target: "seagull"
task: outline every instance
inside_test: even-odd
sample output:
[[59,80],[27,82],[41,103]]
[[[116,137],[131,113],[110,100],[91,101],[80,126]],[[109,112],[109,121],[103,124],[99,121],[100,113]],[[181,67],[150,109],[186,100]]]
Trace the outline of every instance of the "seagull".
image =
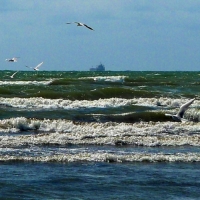
[[94,29],[85,24],[84,24],[80,22],[69,22],[65,24],[70,24],[74,23],[78,25],[76,26],[84,26],[89,29],[91,30],[95,30]]
[[39,71],[39,67],[44,63],[43,62],[39,63],[35,68],[27,66],[25,67],[33,69],[36,71]]
[[11,75],[10,78],[14,78],[15,74],[19,72],[17,71]]
[[168,116],[173,117],[171,118],[175,121],[181,122],[185,112],[194,101],[195,99],[196,98],[192,99],[186,103],[181,106],[177,114],[176,115],[166,114],[164,115]]
[[20,57],[12,57],[14,58],[6,59],[6,61],[11,62],[17,62],[17,59]]

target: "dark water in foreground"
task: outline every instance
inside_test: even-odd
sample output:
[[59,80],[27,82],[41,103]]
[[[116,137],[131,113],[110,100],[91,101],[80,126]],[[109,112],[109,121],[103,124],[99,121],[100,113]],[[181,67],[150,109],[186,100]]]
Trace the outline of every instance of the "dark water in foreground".
[[200,182],[198,178],[200,165],[197,163],[133,163],[129,164],[103,163],[67,163],[69,164],[53,163],[5,163],[0,165],[1,174],[0,179],[0,199],[5,199],[5,197],[10,197],[7,199],[132,199],[177,199],[199,199],[199,192]]
[[[200,168],[200,72],[41,72],[18,72],[14,78],[10,80],[11,71],[0,71],[0,195],[0,199],[142,199],[173,199],[182,200],[200,199],[200,180],[199,176]],[[176,114],[181,105],[193,98],[196,99],[186,112],[182,122],[174,122],[167,114]]]

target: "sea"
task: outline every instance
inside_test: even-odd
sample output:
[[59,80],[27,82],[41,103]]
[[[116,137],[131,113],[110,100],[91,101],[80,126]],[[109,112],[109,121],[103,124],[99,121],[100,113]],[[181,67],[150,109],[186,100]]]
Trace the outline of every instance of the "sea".
[[[200,198],[200,72],[162,71],[106,71],[102,72],[80,71],[19,71],[13,78],[9,78],[15,71],[3,70],[0,73],[0,199],[39,199],[100,200],[116,200],[120,199],[133,200],[163,199],[170,200],[196,200]],[[175,121],[164,114],[176,114],[181,105],[194,98],[194,101],[186,111],[181,122]]]

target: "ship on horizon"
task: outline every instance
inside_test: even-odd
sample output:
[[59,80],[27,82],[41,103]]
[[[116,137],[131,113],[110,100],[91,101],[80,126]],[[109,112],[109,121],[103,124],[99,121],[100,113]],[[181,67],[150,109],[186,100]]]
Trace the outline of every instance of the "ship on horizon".
[[101,63],[95,67],[90,68],[90,71],[105,71],[105,66]]

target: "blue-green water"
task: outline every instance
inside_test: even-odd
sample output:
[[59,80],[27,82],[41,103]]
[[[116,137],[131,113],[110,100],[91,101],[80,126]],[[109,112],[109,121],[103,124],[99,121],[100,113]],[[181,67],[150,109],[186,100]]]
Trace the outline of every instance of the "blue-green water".
[[0,199],[6,199],[5,197],[9,197],[8,199],[90,199],[128,199],[132,200],[143,199],[149,199],[153,198],[158,199],[199,199],[199,192],[200,182],[198,178],[199,176],[199,164],[195,163],[134,163],[128,164],[92,163],[70,163],[66,164],[56,163],[17,163],[11,164],[8,163],[0,165],[1,172],[0,181]]
[[[13,79],[9,77],[14,71],[0,71],[0,79],[0,167],[1,171],[0,182],[0,199],[148,199],[152,198],[161,199],[200,199],[200,194],[198,190],[200,183],[199,175],[200,159],[200,102],[199,98],[200,80],[200,72],[68,72],[50,72],[46,71],[32,72],[18,72]],[[196,99],[185,113],[183,122],[177,122],[164,114],[176,114],[180,106],[193,98]]]

